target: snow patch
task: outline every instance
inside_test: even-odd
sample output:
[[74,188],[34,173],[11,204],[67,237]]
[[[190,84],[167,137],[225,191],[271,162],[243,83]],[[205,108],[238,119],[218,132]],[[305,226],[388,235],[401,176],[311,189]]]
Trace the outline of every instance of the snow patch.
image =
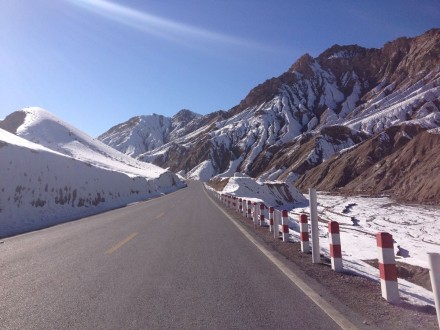
[[262,202],[269,206],[280,208],[289,209],[296,207],[304,206],[307,202],[305,198],[297,189],[292,186],[289,186],[283,183],[273,182],[261,182],[242,174],[237,173],[232,177],[229,180],[226,186],[224,187],[223,192],[228,194],[256,202]]
[[206,182],[210,180],[215,174],[215,170],[213,165],[211,161],[210,160],[206,160],[195,167],[190,171],[187,174],[187,179],[200,180],[198,181]]

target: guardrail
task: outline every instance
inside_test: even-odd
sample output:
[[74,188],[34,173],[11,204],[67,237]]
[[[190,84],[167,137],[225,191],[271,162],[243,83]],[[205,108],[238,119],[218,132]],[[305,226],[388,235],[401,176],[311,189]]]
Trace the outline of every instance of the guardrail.
[[[301,253],[311,253],[309,241],[310,234],[313,223],[309,224],[307,214],[299,212],[297,220],[291,218],[286,210],[279,210],[271,206],[267,206],[262,203],[252,202],[246,199],[212,191],[216,197],[223,202],[226,207],[233,208],[244,217],[252,221],[255,226],[268,227],[268,230],[273,233],[274,239],[280,239],[286,243],[296,242],[297,236],[301,245]],[[387,301],[391,303],[396,303],[400,301],[394,250],[392,234],[380,232],[376,236],[382,297]],[[334,221],[329,221],[328,226],[329,247],[332,269],[337,272],[343,272],[343,257],[338,222]],[[440,314],[438,305],[440,302],[440,254],[432,254],[431,259],[436,261],[431,261],[431,276],[436,303],[437,313],[440,323]],[[290,229],[294,232],[298,232],[298,236],[294,235],[288,231]],[[319,240],[317,249],[319,250]]]

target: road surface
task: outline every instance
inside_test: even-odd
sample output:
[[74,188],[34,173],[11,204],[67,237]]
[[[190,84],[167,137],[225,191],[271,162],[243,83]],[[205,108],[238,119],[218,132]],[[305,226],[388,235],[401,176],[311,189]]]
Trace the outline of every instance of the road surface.
[[339,329],[338,325],[289,280],[267,257],[252,244],[208,197],[200,183],[192,182],[189,187],[172,194],[112,211],[38,231],[5,239],[0,246],[0,329],[8,329],[245,329]]

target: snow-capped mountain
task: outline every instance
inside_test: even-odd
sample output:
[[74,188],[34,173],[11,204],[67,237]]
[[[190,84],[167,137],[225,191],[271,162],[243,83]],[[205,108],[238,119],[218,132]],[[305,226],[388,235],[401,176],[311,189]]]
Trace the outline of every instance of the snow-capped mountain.
[[0,186],[0,237],[7,236],[49,226],[58,223],[93,214],[177,190],[185,185],[175,174],[151,164],[138,161],[94,139],[44,110],[37,108],[29,108],[13,113],[0,122],[0,174],[2,178]]
[[[402,147],[417,137],[420,132],[440,127],[440,29],[433,29],[416,38],[400,38],[386,44],[380,49],[368,49],[356,45],[344,46],[334,45],[315,58],[307,54],[298,59],[287,72],[278,77],[270,79],[254,88],[235,108],[192,119],[179,134],[163,138],[164,144],[150,148],[148,143],[132,154],[139,154],[138,159],[156,164],[174,171],[184,171],[188,177],[206,181],[215,175],[231,177],[237,171],[262,180],[275,180],[296,184],[303,189],[318,184],[327,189],[341,189],[360,176],[361,172],[353,171],[353,163],[340,161],[341,179],[338,184],[325,184],[333,177],[331,171],[318,180],[312,178],[306,174],[318,165],[338,161],[340,154],[353,154],[363,146],[372,145],[373,150],[386,150],[378,153],[377,161],[366,158],[369,166],[381,167],[381,162],[396,148],[389,146],[395,144],[390,137],[398,139],[397,146]],[[358,192],[382,192],[393,193],[395,180],[381,186],[379,175],[374,185],[383,187],[379,190],[367,185],[358,186]],[[440,190],[435,193],[420,199],[426,202],[440,199]],[[123,151],[116,143],[106,143]],[[401,133],[389,135],[389,130]]]
[[99,140],[132,157],[136,157],[143,153],[160,147],[172,139],[182,134],[185,134],[185,126],[194,119],[201,116],[188,110],[184,109],[171,118],[156,114],[145,116],[139,116],[131,118],[126,122],[115,126],[105,133],[98,137]]

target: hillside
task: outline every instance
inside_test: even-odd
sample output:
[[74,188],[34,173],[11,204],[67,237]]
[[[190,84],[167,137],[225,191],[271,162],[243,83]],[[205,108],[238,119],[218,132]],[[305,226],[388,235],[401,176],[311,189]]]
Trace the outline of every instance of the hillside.
[[[412,165],[411,171],[391,171],[387,177],[387,183],[377,186],[371,182],[360,185],[362,171],[352,171],[353,161],[343,161],[339,155],[348,151],[352,158],[356,158],[357,167],[365,168],[383,161],[399,148],[414,138],[423,149],[422,143],[428,143],[428,139],[416,137],[423,132],[440,126],[440,29],[433,29],[415,38],[401,38],[387,43],[380,49],[369,49],[356,45],[343,46],[334,45],[315,58],[307,54],[298,59],[286,72],[255,87],[236,107],[224,112],[217,112],[190,120],[181,134],[167,135],[160,146],[149,147],[148,143],[138,148],[138,159],[156,164],[176,172],[183,171],[193,178],[205,181],[214,176],[231,176],[237,171],[262,180],[276,180],[296,185],[302,189],[318,184],[323,189],[376,194],[385,192],[405,200],[431,203],[439,199],[440,191],[433,186],[427,196],[421,197],[416,191],[403,193],[398,192],[412,179],[403,177],[420,170],[425,161],[422,154],[419,163]],[[392,132],[400,132],[396,146],[391,147],[387,137]],[[318,178],[318,172],[330,164],[325,177]],[[374,160],[363,160],[372,149],[375,156]],[[106,141],[109,145],[124,151],[117,144]],[[326,163],[312,175],[311,169]],[[440,174],[438,168],[433,167],[434,174]],[[396,162],[404,161],[396,157]],[[336,168],[339,174],[333,173]]]
[[403,126],[399,127],[391,127],[373,139],[368,140],[357,148],[348,150],[310,170],[298,180],[297,186],[302,189],[306,189],[311,184],[320,190],[329,191],[338,191],[347,194],[370,194],[374,195],[391,194],[398,200],[411,202],[437,204],[440,200],[440,182],[432,179],[438,173],[440,157],[439,152],[440,135],[438,130],[424,130],[416,126]]

